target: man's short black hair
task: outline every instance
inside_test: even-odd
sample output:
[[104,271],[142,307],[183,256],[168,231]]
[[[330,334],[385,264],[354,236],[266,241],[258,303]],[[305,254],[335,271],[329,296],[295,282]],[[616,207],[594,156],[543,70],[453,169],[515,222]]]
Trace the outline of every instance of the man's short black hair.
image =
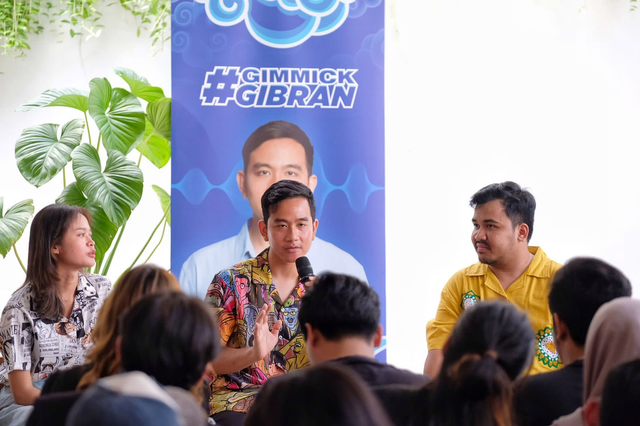
[[281,201],[292,198],[301,197],[307,199],[310,209],[312,220],[315,220],[316,209],[314,195],[310,188],[299,182],[291,180],[283,180],[275,183],[266,190],[261,199],[261,203],[263,214],[263,219],[265,223],[268,223],[269,216],[276,211]]
[[566,323],[571,339],[577,344],[583,346],[585,343],[588,329],[597,310],[605,303],[617,298],[631,296],[632,290],[630,282],[623,273],[611,265],[599,259],[585,257],[572,259],[563,267],[557,271],[551,283],[548,299],[551,313],[557,314],[562,321]]
[[636,405],[640,398],[640,358],[632,361],[622,364],[610,371],[605,382],[603,390],[600,408],[600,426],[626,426],[637,425],[637,418]]
[[305,151],[307,169],[310,176],[312,174],[314,155],[314,149],[307,134],[301,128],[294,124],[283,120],[269,122],[257,128],[246,140],[242,150],[244,169],[246,172],[249,162],[250,154],[261,145],[269,140],[283,138],[289,138],[294,140],[301,144]]
[[528,241],[530,241],[533,233],[534,217],[536,206],[536,201],[532,194],[527,190],[522,188],[515,182],[508,181],[500,183],[496,183],[486,186],[478,191],[471,197],[470,204],[474,209],[478,206],[494,200],[501,200],[507,216],[511,221],[514,228],[521,223],[525,223],[529,227]]
[[201,300],[180,293],[173,292],[154,294],[144,297],[119,319],[119,331],[122,338],[121,349],[122,367],[125,372],[134,371],[141,371],[154,378],[163,386],[175,386],[189,390],[201,377],[207,364],[215,358],[221,348],[218,328],[210,311]]
[[380,305],[379,298],[375,291],[365,283],[354,277],[346,275],[333,273],[325,273],[318,276],[314,281],[313,287],[302,299],[298,317],[305,337],[307,332],[305,325],[309,324],[320,331],[325,338],[331,341],[335,341],[345,337],[361,337],[368,340],[372,339],[377,331],[380,319]]

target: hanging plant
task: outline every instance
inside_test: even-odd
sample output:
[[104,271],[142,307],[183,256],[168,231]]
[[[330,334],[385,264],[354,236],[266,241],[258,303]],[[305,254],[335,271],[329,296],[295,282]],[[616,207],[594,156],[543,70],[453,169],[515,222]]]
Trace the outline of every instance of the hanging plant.
[[0,0],[0,44],[2,48],[2,54],[14,53],[18,56],[25,56],[24,51],[31,48],[27,42],[30,34],[38,34],[42,32],[44,28],[39,22],[38,17],[40,10],[40,0]]
[[[116,3],[102,0],[59,0],[43,2],[39,0],[0,0],[0,38],[1,54],[23,57],[30,48],[28,41],[30,36],[42,33],[46,25],[60,37],[70,36],[72,38],[79,36],[89,39],[100,36],[104,28],[101,20],[103,7],[108,7]],[[137,37],[144,31],[148,31],[152,47],[162,46],[164,42],[170,38],[168,22],[170,15],[171,6],[169,0],[120,0],[120,5],[135,17],[137,24]]]

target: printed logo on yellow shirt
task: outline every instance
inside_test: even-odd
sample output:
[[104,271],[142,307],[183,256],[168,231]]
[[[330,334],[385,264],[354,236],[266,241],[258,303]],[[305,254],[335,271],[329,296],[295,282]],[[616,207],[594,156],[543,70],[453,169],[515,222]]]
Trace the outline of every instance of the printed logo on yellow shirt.
[[460,305],[463,310],[465,310],[477,304],[480,300],[480,298],[474,291],[470,290],[462,295],[462,301]]
[[538,360],[548,367],[557,368],[562,364],[560,360],[559,355],[557,352],[555,342],[553,336],[553,329],[549,327],[546,327],[538,331],[537,336],[537,354]]

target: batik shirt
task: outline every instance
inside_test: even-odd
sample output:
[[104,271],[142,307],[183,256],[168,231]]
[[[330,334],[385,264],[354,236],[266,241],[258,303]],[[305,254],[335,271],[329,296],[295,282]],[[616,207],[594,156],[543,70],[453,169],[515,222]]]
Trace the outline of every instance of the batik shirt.
[[9,385],[8,374],[15,370],[30,371],[33,382],[45,379],[56,370],[69,368],[75,365],[83,364],[86,351],[91,345],[91,332],[96,323],[98,311],[112,288],[112,284],[106,277],[90,274],[86,275],[80,274],[72,313],[68,319],[64,317],[59,321],[54,321],[40,317],[34,306],[34,295],[30,283],[14,292],[3,311],[0,323],[0,339],[5,360],[0,366],[0,384]]
[[298,321],[298,315],[301,298],[305,293],[305,286],[299,282],[288,299],[282,300],[273,282],[268,262],[268,248],[256,257],[242,262],[229,269],[219,272],[214,278],[207,292],[206,301],[213,309],[217,317],[223,346],[231,348],[245,348],[253,346],[253,331],[258,312],[264,304],[272,303],[268,321],[270,325],[282,319],[282,326],[276,346],[265,358],[236,373],[215,376],[211,386],[211,397],[209,402],[210,414],[228,411],[247,412],[261,386],[271,377],[309,365],[304,339]]
[[505,290],[488,265],[479,262],[459,271],[451,277],[442,291],[436,317],[427,324],[427,337],[428,349],[442,349],[462,312],[482,300],[497,299],[507,300],[526,312],[536,333],[536,356],[528,374],[536,374],[556,370],[562,366],[553,338],[553,322],[548,303],[549,285],[555,273],[562,265],[553,261],[538,247],[529,247],[529,251],[534,257],[526,270]]

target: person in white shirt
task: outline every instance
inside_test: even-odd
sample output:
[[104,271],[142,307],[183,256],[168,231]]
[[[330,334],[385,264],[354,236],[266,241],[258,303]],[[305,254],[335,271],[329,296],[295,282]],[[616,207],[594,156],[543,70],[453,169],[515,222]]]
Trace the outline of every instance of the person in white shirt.
[[[240,262],[255,257],[269,245],[262,237],[258,228],[258,222],[262,219],[261,198],[265,191],[275,182],[286,179],[301,182],[313,191],[317,184],[317,176],[312,173],[314,149],[306,133],[295,124],[285,121],[272,121],[257,128],[246,141],[242,150],[244,169],[238,172],[237,177],[238,186],[244,197],[248,200],[253,212],[253,217],[246,222],[236,236],[215,243],[200,249],[191,255],[182,266],[179,277],[180,284],[185,293],[204,299],[208,288],[215,274],[222,270]],[[316,274],[327,271],[351,275],[365,282],[367,278],[363,267],[353,256],[328,242],[316,237],[312,246],[307,255]]]

